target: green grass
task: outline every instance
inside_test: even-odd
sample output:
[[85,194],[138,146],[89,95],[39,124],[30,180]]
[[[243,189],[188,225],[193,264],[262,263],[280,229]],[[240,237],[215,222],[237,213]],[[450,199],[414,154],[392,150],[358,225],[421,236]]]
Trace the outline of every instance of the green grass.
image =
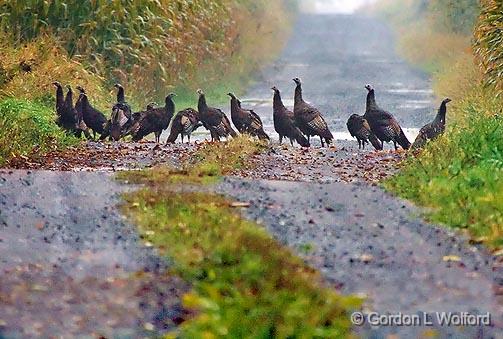
[[[473,28],[473,22],[479,8],[478,1],[466,0],[457,2],[447,1],[432,1],[414,16],[398,9],[398,0],[382,0],[380,13],[392,22],[400,33],[399,45],[404,56],[412,63],[420,66],[434,77],[433,87],[439,98],[449,97],[454,100],[449,106],[447,115],[448,129],[443,136],[404,162],[401,171],[383,184],[387,189],[422,206],[428,207],[426,217],[432,221],[466,231],[475,241],[484,243],[492,249],[497,250],[503,248],[503,185],[501,178],[503,167],[503,102],[494,86],[483,86],[483,73],[475,65],[470,43],[472,39],[469,33]],[[477,25],[476,42],[493,41],[498,32],[487,29],[488,17]],[[406,0],[409,8],[419,8],[420,0]],[[492,1],[488,0],[481,3],[485,9]],[[488,38],[491,33],[493,38]],[[480,54],[480,50],[474,52]]]
[[441,223],[459,229],[466,229],[475,240],[484,242],[495,250],[503,247],[503,178],[503,116],[488,115],[487,111],[497,113],[498,102],[494,100],[492,109],[487,106],[492,100],[486,96],[479,98],[485,102],[480,104],[472,97],[464,101],[450,113],[464,116],[458,123],[450,127],[448,133],[435,142],[428,145],[419,155],[408,159],[399,173],[384,183],[386,188],[423,206],[429,207],[428,218],[432,221]]
[[308,267],[289,250],[281,246],[256,224],[243,220],[223,197],[207,194],[174,192],[160,180],[148,188],[126,195],[123,210],[138,225],[145,239],[160,249],[161,254],[174,260],[174,272],[192,284],[193,290],[183,298],[185,306],[196,310],[196,316],[183,324],[178,336],[192,338],[211,337],[244,338],[295,337],[306,338],[319,337],[332,338],[350,335],[349,313],[362,302],[354,297],[343,297],[324,285],[319,273]]
[[75,138],[66,134],[54,123],[55,115],[53,111],[41,105],[24,100],[10,99],[0,100],[0,165],[2,165],[14,156],[36,156],[50,150],[71,145],[77,142]]
[[[260,226],[241,218],[230,202],[218,195],[180,191],[183,186],[215,182],[223,174],[248,165],[250,156],[266,149],[263,143],[241,136],[228,142],[204,145],[195,155],[185,160],[181,170],[160,167],[139,172],[122,172],[119,179],[147,185],[143,189],[125,195],[123,210],[139,228],[144,238],[174,262],[174,272],[192,284],[193,290],[183,298],[185,306],[196,310],[196,317],[187,321],[173,337],[206,338],[220,337],[239,338],[299,337],[303,338],[320,337],[332,338],[350,336],[349,312],[361,305],[361,300],[351,296],[344,297],[324,285],[319,273],[305,265],[303,261],[277,242]],[[306,245],[305,252],[313,247]]]

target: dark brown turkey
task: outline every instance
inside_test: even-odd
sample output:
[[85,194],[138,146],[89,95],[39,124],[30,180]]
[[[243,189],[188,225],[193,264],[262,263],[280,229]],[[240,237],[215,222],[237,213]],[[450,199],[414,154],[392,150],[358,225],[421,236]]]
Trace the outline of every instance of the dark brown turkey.
[[191,108],[187,108],[177,113],[174,118],[172,123],[171,128],[170,134],[167,140],[167,143],[174,143],[180,134],[181,136],[182,144],[185,136],[187,136],[189,144],[190,142],[190,136],[193,131],[202,126],[202,124],[199,119],[199,113],[195,110]]
[[436,116],[434,120],[430,123],[422,127],[412,146],[413,150],[414,149],[422,148],[429,140],[433,140],[445,132],[446,119],[447,105],[452,100],[446,97],[442,102],[439,108]]
[[328,127],[328,126],[319,110],[313,106],[307,103],[303,99],[301,81],[299,78],[292,79],[296,84],[294,100],[294,115],[296,124],[303,133],[308,136],[308,141],[311,136],[319,135],[321,142],[323,148],[326,142],[328,146],[333,140],[333,136]]
[[367,121],[363,116],[356,114],[352,114],[349,118],[347,122],[347,127],[349,132],[351,136],[356,138],[358,142],[359,149],[365,149],[365,145],[370,141],[376,150],[382,150],[382,145],[375,135],[371,130],[370,126]]
[[301,132],[297,126],[295,126],[294,113],[286,108],[283,103],[281,97],[280,91],[275,87],[271,87],[274,92],[273,101],[273,117],[274,127],[279,136],[279,141],[281,145],[284,137],[290,139],[291,144],[293,147],[293,140],[297,141],[302,147],[308,147],[311,145],[307,139]]
[[394,142],[395,151],[397,148],[397,142],[403,149],[409,149],[411,144],[405,135],[397,120],[393,116],[392,114],[380,108],[376,103],[374,90],[371,85],[366,85],[365,87],[368,91],[366,103],[366,111],[363,117],[367,120],[373,133],[374,133],[381,142]]
[[103,113],[96,109],[90,104],[87,96],[85,91],[81,86],[77,86],[78,91],[79,89],[80,94],[75,107],[79,115],[81,115],[87,127],[91,129],[93,133],[94,138],[96,138],[96,133],[100,134],[102,137],[107,135],[109,131],[106,131],[105,127],[107,123],[107,119]]
[[199,95],[198,105],[199,117],[204,127],[210,131],[212,141],[220,141],[220,138],[228,138],[229,135],[236,138],[237,134],[232,127],[230,122],[224,112],[217,108],[209,107],[206,102],[205,94],[200,88],[196,91]]
[[74,116],[75,124],[72,131],[78,138],[80,138],[83,132],[87,139],[91,139],[91,136],[81,114],[77,111],[73,103],[73,91],[70,85],[66,85],[67,89],[67,93],[65,99],[65,109],[72,113],[70,114]]
[[246,110],[241,107],[241,103],[232,92],[227,94],[231,97],[230,105],[231,109],[231,118],[234,125],[240,133],[244,133],[249,134],[263,140],[269,140],[269,136],[265,132],[263,128],[263,123],[259,116],[252,110]]
[[67,103],[67,99],[69,100],[72,98],[67,96],[67,98],[64,97],[63,88],[59,82],[56,81],[52,83],[56,88],[56,113],[57,115],[56,124],[65,130],[74,133],[76,128],[77,120],[76,113],[73,106],[73,102],[70,104]]
[[175,104],[173,100],[175,93],[169,93],[165,99],[165,106],[150,109],[143,112],[135,113],[136,118],[130,130],[134,142],[137,141],[154,132],[156,144],[160,142],[160,137],[163,131],[167,129],[175,111]]
[[124,88],[118,83],[113,86],[117,89],[117,100],[116,104],[112,107],[112,114],[110,119],[106,127],[109,133],[112,140],[117,141],[128,134],[133,124],[133,115],[131,107],[125,100],[125,93]]

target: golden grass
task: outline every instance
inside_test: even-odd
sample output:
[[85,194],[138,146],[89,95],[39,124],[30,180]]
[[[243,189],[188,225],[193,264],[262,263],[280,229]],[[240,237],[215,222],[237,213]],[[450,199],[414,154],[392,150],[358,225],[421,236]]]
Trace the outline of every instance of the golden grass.
[[109,92],[102,87],[103,79],[87,70],[81,63],[68,57],[66,51],[60,47],[58,42],[52,36],[43,36],[18,48],[13,47],[8,40],[0,35],[0,72],[2,76],[0,80],[0,97],[6,97],[21,98],[44,103],[48,106],[53,106],[55,89],[51,82],[58,80],[63,84],[72,84],[75,90],[75,85],[82,85],[92,96],[92,100],[103,105],[106,101],[110,99]]

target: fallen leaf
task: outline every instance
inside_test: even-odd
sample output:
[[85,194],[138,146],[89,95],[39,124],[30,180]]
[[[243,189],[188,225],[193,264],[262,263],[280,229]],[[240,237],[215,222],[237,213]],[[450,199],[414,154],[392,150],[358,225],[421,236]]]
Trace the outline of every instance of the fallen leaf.
[[251,204],[248,202],[241,202],[238,201],[230,203],[230,207],[236,208],[243,207],[245,208],[250,207]]
[[444,256],[443,259],[444,262],[457,262],[461,261],[461,258],[459,256],[453,255],[446,255],[448,256]]

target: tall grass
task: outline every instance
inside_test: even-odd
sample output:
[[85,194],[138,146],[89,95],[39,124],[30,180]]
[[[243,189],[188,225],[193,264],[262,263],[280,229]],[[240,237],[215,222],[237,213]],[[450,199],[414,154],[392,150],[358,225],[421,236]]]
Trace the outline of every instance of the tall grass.
[[485,83],[496,88],[499,96],[503,95],[503,2],[496,0],[481,0],[482,9],[475,32],[475,53],[479,65],[484,73]]
[[[72,59],[83,63],[88,70],[105,78],[110,84],[117,81],[127,84],[143,102],[154,97],[160,99],[173,87],[192,91],[200,87],[213,87],[214,82],[220,83],[223,77],[235,81],[236,75],[249,74],[258,64],[271,57],[279,50],[291,12],[287,10],[283,0],[264,1],[236,0],[160,0],[94,1],[60,0],[47,1],[37,0],[10,0],[1,2],[0,29],[11,36],[11,41],[20,44],[48,34],[55,38]],[[253,48],[249,48],[251,40]]]

